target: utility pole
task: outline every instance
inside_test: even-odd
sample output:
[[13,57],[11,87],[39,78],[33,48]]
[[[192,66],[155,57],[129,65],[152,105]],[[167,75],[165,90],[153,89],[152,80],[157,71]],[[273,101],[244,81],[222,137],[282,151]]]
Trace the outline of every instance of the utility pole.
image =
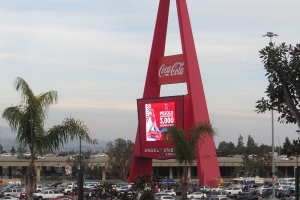
[[1,137],[2,129],[0,132],[0,154],[2,154],[2,147],[3,149],[1,142]]
[[[274,180],[275,178],[275,171],[274,154],[274,122],[273,107],[271,110],[271,118],[272,134],[272,199],[275,199],[275,184]],[[279,35],[272,33],[274,32],[267,32],[267,34],[262,36],[267,37],[271,38],[270,39],[270,44],[272,44],[272,37],[277,36]],[[300,198],[296,199],[296,200],[300,200],[298,199]]]

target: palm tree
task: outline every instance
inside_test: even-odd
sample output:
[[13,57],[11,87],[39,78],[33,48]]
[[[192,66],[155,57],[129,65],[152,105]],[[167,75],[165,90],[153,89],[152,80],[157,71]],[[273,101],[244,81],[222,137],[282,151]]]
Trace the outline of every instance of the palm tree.
[[187,199],[187,163],[192,164],[193,160],[195,159],[198,145],[204,142],[205,137],[209,136],[213,136],[215,134],[214,130],[210,124],[204,123],[196,123],[187,130],[186,132],[182,129],[176,126],[170,127],[165,133],[164,131],[165,137],[165,143],[169,140],[173,141],[174,147],[174,152],[177,160],[180,164],[184,164],[181,178],[182,190],[182,199]]
[[79,137],[79,136],[84,140],[90,142],[89,131],[88,127],[84,125],[84,123],[78,120],[71,118],[65,118],[61,125],[57,125],[49,129],[45,130],[44,127],[45,120],[48,112],[49,106],[57,102],[57,91],[51,91],[35,96],[31,89],[24,79],[17,77],[14,82],[14,87],[16,91],[20,93],[21,98],[21,102],[14,106],[14,105],[5,109],[2,116],[8,123],[13,132],[17,133],[16,141],[23,147],[29,148],[31,155],[30,161],[25,178],[26,186],[26,191],[29,199],[33,199],[33,194],[35,190],[36,176],[36,170],[34,160],[36,153],[42,154],[42,150],[49,150],[54,151],[69,141]]

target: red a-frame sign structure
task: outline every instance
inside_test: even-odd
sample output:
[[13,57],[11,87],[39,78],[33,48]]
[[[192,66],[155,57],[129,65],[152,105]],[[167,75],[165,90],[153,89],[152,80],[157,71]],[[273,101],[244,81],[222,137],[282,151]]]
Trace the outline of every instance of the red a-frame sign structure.
[[[174,124],[186,128],[197,122],[209,122],[209,117],[200,73],[192,31],[187,8],[186,0],[176,0],[181,40],[182,48],[182,54],[171,56],[164,56],[170,3],[170,0],[160,0],[154,34],[147,74],[144,91],[143,99],[138,100],[138,108],[139,122],[129,177],[127,181],[132,182],[135,174],[151,174],[152,170],[152,159],[167,159],[174,158],[174,154],[172,154],[172,144],[166,147],[162,142],[160,133],[166,126]],[[196,159],[197,163],[197,173],[200,185],[217,185],[220,174],[213,137],[206,137],[205,142],[199,145]],[[163,84],[177,83],[186,81],[187,85],[188,94],[180,97],[160,97],[160,89]],[[155,122],[156,120],[160,121],[158,126]]]

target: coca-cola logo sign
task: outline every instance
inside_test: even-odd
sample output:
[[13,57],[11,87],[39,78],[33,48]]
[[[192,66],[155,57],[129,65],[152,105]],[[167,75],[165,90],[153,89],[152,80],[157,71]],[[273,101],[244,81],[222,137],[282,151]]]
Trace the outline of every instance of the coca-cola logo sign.
[[159,77],[167,76],[171,76],[182,75],[184,74],[184,62],[175,62],[177,63],[173,63],[175,64],[171,66],[166,66],[164,63],[160,68],[158,74]]
[[168,84],[179,83],[186,82],[186,76],[185,74],[186,68],[183,54],[179,54],[181,55],[177,55],[162,57],[158,58],[158,83],[159,85]]

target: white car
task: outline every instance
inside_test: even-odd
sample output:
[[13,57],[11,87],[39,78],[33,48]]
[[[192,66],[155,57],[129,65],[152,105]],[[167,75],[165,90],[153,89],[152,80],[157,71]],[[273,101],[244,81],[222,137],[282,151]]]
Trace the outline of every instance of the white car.
[[46,159],[46,157],[41,155],[37,156],[38,159]]
[[176,197],[174,196],[176,196],[176,192],[173,190],[166,190],[162,192],[169,195]]
[[175,200],[175,197],[171,196],[162,196],[158,199],[161,200],[168,200],[166,199],[171,200]]
[[11,196],[5,196],[0,199],[2,200],[19,200],[19,198]]
[[155,200],[171,199],[172,199],[176,198],[172,196],[167,194],[161,193],[156,193],[155,196]]
[[236,187],[232,188],[228,188],[227,190],[223,190],[229,193],[230,194],[238,194],[242,192],[242,189],[239,187]]
[[1,154],[1,156],[12,156],[12,154],[10,153],[5,153]]
[[199,199],[204,197],[205,198],[206,198],[206,194],[201,192],[194,192],[189,194],[188,193],[187,198],[192,199]]
[[96,158],[97,157],[107,157],[107,154],[105,153],[99,153],[92,156]]
[[30,152],[25,152],[27,153],[23,153],[24,157],[28,158],[32,155],[31,154]]

